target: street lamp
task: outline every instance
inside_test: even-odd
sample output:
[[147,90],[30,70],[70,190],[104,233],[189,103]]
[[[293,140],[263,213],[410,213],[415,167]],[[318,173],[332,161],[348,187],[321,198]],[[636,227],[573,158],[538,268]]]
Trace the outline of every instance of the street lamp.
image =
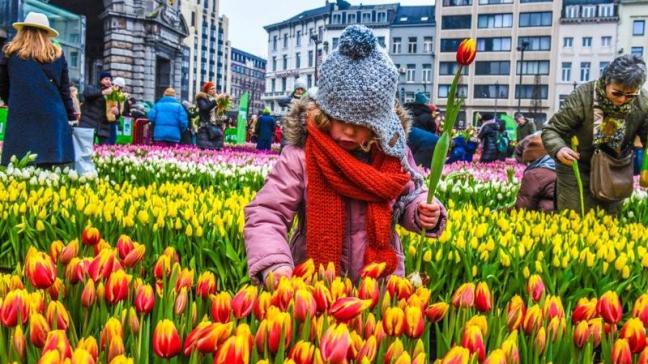
[[577,86],[577,82],[575,80],[573,83],[573,90],[575,90]]
[[314,86],[317,86],[318,74],[318,46],[323,42],[318,31],[318,34],[314,34],[310,36],[310,38],[315,44],[315,49],[314,54],[315,60],[314,64],[315,68],[314,75]]
[[527,48],[529,44],[527,41],[523,41],[521,45],[517,47],[517,50],[521,52],[520,69],[519,85],[518,94],[518,102],[517,113],[521,112],[521,108],[522,88],[523,70],[524,64],[523,65],[524,59],[524,53]]
[[495,86],[495,118],[497,121],[497,116],[498,116],[497,112],[498,100],[500,94],[499,89],[499,81],[496,81]]

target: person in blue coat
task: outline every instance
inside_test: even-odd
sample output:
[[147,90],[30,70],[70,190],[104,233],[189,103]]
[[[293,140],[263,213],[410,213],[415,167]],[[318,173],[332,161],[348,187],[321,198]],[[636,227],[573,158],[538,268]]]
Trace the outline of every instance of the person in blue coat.
[[164,95],[154,106],[148,113],[148,119],[153,125],[153,139],[156,144],[165,145],[175,145],[180,142],[182,134],[188,127],[188,118],[185,109],[182,105],[175,97],[176,93],[173,88],[166,88]]
[[13,155],[20,159],[30,152],[37,155],[34,164],[44,168],[74,163],[74,152],[71,127],[69,121],[78,119],[79,115],[75,110],[70,94],[70,85],[67,64],[61,49],[53,44],[51,39],[57,36],[58,32],[50,27],[46,15],[40,13],[30,12],[24,22],[14,23],[17,34],[0,52],[0,96],[8,105],[7,123],[1,161],[1,165],[8,165]]
[[270,150],[273,138],[275,134],[276,122],[274,118],[270,114],[270,110],[267,106],[263,111],[261,117],[257,120],[256,127],[257,143],[256,150]]

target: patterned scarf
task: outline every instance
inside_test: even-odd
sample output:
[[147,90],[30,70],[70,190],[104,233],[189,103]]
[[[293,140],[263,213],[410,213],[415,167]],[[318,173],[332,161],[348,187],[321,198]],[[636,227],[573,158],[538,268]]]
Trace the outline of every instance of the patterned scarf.
[[373,150],[370,163],[364,163],[342,148],[327,134],[318,129],[309,117],[307,124],[308,135],[305,146],[306,166],[308,179],[306,215],[306,236],[308,257],[314,259],[316,265],[334,262],[338,271],[342,254],[342,245],[349,232],[344,229],[349,218],[346,214],[345,198],[367,202],[366,224],[367,244],[364,256],[364,263],[379,262],[387,263],[385,274],[392,274],[397,267],[398,259],[392,245],[393,234],[391,202],[402,194],[411,177],[403,169],[400,161],[377,150]]
[[595,82],[593,107],[594,119],[593,129],[594,135],[594,145],[597,147],[605,145],[619,153],[621,150],[626,131],[626,127],[625,120],[629,113],[633,111],[635,107],[632,101],[620,106],[614,105],[607,97],[605,90],[605,83],[603,77]]

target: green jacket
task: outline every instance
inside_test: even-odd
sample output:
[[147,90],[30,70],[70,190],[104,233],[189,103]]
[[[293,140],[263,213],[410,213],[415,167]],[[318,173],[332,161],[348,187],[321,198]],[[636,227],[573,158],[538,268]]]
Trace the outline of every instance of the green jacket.
[[516,131],[517,137],[517,141],[519,142],[526,137],[536,132],[536,127],[535,122],[532,122],[527,120],[527,121],[524,125],[520,126],[517,127]]
[[[586,205],[586,210],[597,206],[603,208],[612,213],[616,212],[620,204],[606,204],[601,201],[595,200],[589,191],[589,175],[594,148],[593,143],[593,95],[594,81],[579,86],[565,101],[560,109],[543,128],[542,133],[543,144],[550,156],[555,159],[558,151],[564,147],[571,147],[571,139],[575,134],[579,141],[578,151],[580,155],[579,166],[583,181]],[[624,146],[632,147],[635,136],[639,136],[644,146],[648,137],[648,95],[644,89],[640,95],[632,101],[638,107],[626,118],[626,134],[623,142]],[[557,187],[558,209],[562,207],[578,209],[579,199],[572,168],[557,161],[558,189]]]

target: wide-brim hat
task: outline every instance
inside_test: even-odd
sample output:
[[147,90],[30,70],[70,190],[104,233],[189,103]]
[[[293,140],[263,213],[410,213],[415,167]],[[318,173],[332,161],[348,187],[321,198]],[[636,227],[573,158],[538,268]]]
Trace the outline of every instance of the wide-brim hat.
[[50,37],[58,37],[59,33],[54,29],[50,27],[49,20],[45,14],[36,12],[29,12],[25,18],[23,22],[17,22],[13,23],[13,26],[17,31],[21,31],[25,27],[29,27],[41,29],[46,30]]

